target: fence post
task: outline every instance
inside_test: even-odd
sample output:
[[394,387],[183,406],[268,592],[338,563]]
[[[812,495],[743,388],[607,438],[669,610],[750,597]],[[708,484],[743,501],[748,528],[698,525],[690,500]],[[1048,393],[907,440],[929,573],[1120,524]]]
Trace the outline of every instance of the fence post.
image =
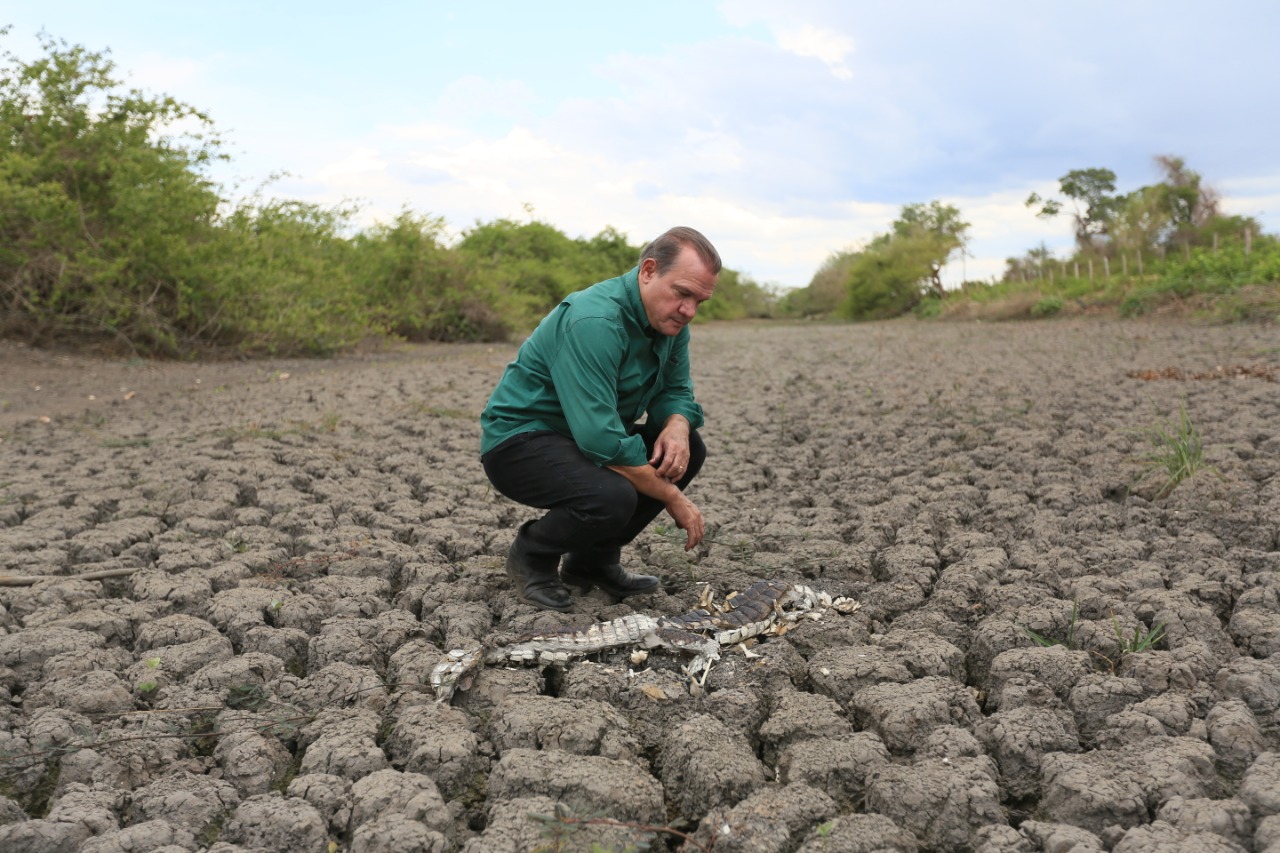
[[1073,261],[1074,271],[1074,277],[1078,279],[1080,276],[1079,269],[1079,265],[1078,261]]
[[1251,250],[1252,236],[1252,231],[1251,227],[1246,227],[1244,234],[1244,252],[1246,256],[1250,254]]
[[1213,253],[1217,254],[1219,247],[1219,235],[1216,231],[1213,235]]
[[1103,257],[1104,271],[1104,277],[1109,279],[1111,275],[1109,268],[1109,258],[1105,256]]
[[1094,278],[1094,266],[1092,256],[1087,261],[1088,273],[1090,281],[1092,282]]
[[1142,253],[1141,249],[1137,249],[1137,261],[1138,273],[1139,277],[1143,277],[1143,262]]

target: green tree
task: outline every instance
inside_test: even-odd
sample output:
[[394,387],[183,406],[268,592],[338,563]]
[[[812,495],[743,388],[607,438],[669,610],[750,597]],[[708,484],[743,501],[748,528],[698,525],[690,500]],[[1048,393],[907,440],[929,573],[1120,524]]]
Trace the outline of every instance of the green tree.
[[846,293],[850,269],[860,253],[853,250],[840,250],[829,255],[815,273],[806,287],[793,289],[781,297],[778,304],[778,311],[785,316],[814,317],[832,316],[836,313]]
[[773,293],[750,277],[732,269],[723,268],[719,274],[714,297],[701,307],[697,315],[697,320],[733,320],[747,318],[764,318],[774,315],[777,298]]
[[940,273],[955,251],[964,251],[969,223],[962,221],[959,209],[935,200],[927,204],[908,204],[903,207],[899,218],[892,226],[895,239],[911,241],[917,244],[915,251],[925,258],[928,266],[929,288],[934,295],[941,297],[944,292]]
[[356,274],[357,267],[353,243],[345,237],[356,210],[344,207],[330,208],[298,201],[254,198],[234,207],[220,222],[216,239],[202,260],[210,285],[201,295],[200,314],[207,319],[204,338],[222,341],[251,352],[331,354],[356,344],[367,335],[378,331],[379,313],[370,310]]
[[443,218],[423,216],[404,209],[392,223],[380,223],[354,236],[354,267],[359,289],[367,305],[373,327],[411,341],[505,340],[510,330],[499,312],[500,295],[481,286],[456,252],[445,246],[442,237],[445,226]]
[[1155,159],[1158,166],[1164,174],[1164,180],[1159,186],[1162,192],[1168,225],[1166,243],[1188,249],[1202,229],[1218,216],[1218,206],[1219,198],[1216,192],[1203,184],[1201,174],[1188,168],[1183,158],[1170,155],[1159,155]]
[[910,204],[903,206],[889,233],[877,237],[848,264],[845,296],[838,311],[844,316],[856,319],[873,319],[898,315],[910,310],[927,294],[942,296],[941,270],[956,251],[963,251],[969,224],[963,221],[957,207],[934,201],[927,204]]
[[1248,217],[1224,216],[1220,211],[1218,193],[1205,183],[1201,175],[1187,166],[1184,158],[1161,154],[1154,159],[1162,175],[1162,181],[1141,187],[1122,198],[1110,226],[1110,236],[1115,247],[1123,251],[1179,248],[1185,253],[1197,246],[1211,247],[1216,243],[1238,243],[1247,229],[1256,235],[1260,233],[1259,223]]
[[742,316],[755,319],[762,319],[775,317],[778,312],[779,295],[775,286],[759,283],[749,276],[741,275],[740,299],[742,307]]
[[[1101,168],[1071,170],[1059,180],[1060,194],[1071,200],[1073,207],[1073,219],[1076,243],[1079,251],[1088,252],[1094,250],[1101,239],[1107,235],[1110,224],[1122,201],[1116,195],[1116,175],[1112,170]],[[1040,207],[1036,216],[1050,218],[1059,215],[1063,208],[1063,201],[1056,199],[1045,199],[1033,192],[1025,202],[1028,207]]]
[[881,319],[902,315],[920,302],[925,291],[932,289],[932,264],[937,252],[932,240],[913,237],[896,237],[892,235],[881,235],[856,257],[849,269],[845,296],[838,310],[843,317],[862,320]]
[[582,253],[585,276],[594,282],[618,275],[637,265],[639,256],[643,247],[630,244],[626,236],[612,226],[607,226],[593,238],[576,240],[579,245]]
[[[197,259],[200,247],[211,240],[220,198],[204,169],[221,156],[219,139],[206,115],[174,100],[121,89],[108,56],[41,35],[45,57],[27,63],[5,50],[0,75],[0,257],[0,307],[8,321],[6,330],[38,341],[70,333],[122,340],[135,347],[173,350],[205,321],[192,307],[205,283]],[[171,131],[178,121],[198,129],[181,137]]]
[[1169,220],[1165,192],[1163,186],[1156,185],[1142,187],[1125,196],[1119,205],[1110,227],[1112,243],[1120,251],[1150,250],[1157,246],[1168,227]]
[[477,282],[488,291],[503,294],[505,312],[515,317],[517,326],[530,328],[567,294],[587,286],[596,280],[583,272],[580,247],[559,229],[540,221],[521,223],[508,219],[500,219],[487,223],[479,223],[465,233],[457,248],[464,263],[472,269]]

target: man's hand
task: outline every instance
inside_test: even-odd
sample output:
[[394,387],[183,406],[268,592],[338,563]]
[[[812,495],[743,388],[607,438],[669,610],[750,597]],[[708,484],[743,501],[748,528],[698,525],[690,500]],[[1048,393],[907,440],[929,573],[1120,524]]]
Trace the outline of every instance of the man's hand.
[[606,466],[627,479],[638,492],[661,502],[679,528],[684,529],[687,535],[686,551],[694,549],[701,541],[704,534],[704,520],[700,511],[668,477],[661,476],[656,468],[647,464],[638,466]]
[[654,444],[653,453],[649,460],[650,465],[654,466],[659,477],[674,483],[683,478],[690,460],[690,424],[682,415],[673,415],[668,418]]
[[702,540],[704,533],[704,521],[700,510],[687,498],[681,494],[679,498],[666,505],[666,509],[678,527],[684,530],[687,535],[687,542],[684,550],[689,551],[696,547]]

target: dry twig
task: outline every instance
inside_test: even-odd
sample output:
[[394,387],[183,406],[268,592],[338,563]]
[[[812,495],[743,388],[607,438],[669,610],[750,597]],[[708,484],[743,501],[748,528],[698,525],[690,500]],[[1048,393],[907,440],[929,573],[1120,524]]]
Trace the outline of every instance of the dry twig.
[[121,568],[95,571],[77,575],[0,575],[0,587],[10,587],[31,586],[43,581],[52,580],[60,581],[75,580],[98,580],[110,578],[127,576],[139,571],[139,568]]

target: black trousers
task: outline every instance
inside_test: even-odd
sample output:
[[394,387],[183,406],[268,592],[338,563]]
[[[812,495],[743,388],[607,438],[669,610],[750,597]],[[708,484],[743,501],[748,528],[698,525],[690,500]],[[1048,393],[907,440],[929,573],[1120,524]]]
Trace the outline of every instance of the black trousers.
[[[638,493],[626,478],[587,459],[573,440],[548,430],[517,434],[480,458],[487,476],[497,490],[511,500],[549,512],[521,530],[524,549],[530,557],[555,558],[571,552],[593,562],[617,562],[621,547],[631,542],[664,508],[662,502]],[[705,462],[706,448],[696,430],[690,432],[690,459],[684,477],[675,484],[684,491]],[[650,456],[661,428],[645,425],[632,428],[631,433],[641,435]]]

